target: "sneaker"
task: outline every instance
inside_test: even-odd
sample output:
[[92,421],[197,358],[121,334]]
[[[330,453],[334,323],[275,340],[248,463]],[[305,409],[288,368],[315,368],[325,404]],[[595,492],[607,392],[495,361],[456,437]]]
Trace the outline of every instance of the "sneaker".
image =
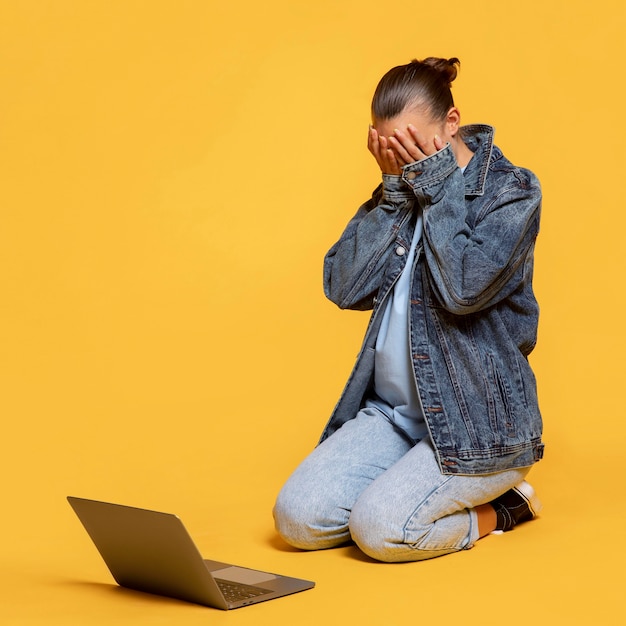
[[496,531],[501,531],[505,532],[511,530],[518,524],[535,518],[542,509],[542,505],[538,498],[532,486],[528,482],[524,481],[503,494],[490,503],[496,511],[497,519]]

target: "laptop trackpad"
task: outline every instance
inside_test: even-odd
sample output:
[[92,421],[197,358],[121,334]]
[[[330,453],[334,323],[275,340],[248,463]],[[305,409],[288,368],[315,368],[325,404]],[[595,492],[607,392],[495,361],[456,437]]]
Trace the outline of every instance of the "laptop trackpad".
[[254,585],[278,578],[276,575],[256,570],[252,570],[235,566],[225,568],[211,571],[212,575],[218,578],[226,580],[245,584]]

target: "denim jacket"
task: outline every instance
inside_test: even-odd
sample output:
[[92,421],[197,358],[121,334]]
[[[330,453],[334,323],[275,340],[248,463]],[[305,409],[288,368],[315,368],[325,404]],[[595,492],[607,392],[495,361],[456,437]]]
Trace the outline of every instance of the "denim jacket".
[[410,301],[410,338],[413,368],[424,415],[435,449],[440,468],[443,474],[482,474],[531,465],[543,456],[542,429],[535,379],[527,358],[535,346],[539,310],[532,288],[534,244],[539,230],[541,191],[536,175],[509,162],[493,143],[493,129],[485,124],[463,127],[462,138],[474,153],[464,173],[459,168],[450,145],[420,161],[404,166],[401,176],[385,176],[369,201],[362,205],[337,242],[324,257],[324,284],[326,296],[342,309],[373,310],[361,350],[347,384],[322,435],[322,441],[359,412],[372,388],[376,338],[388,295],[404,267],[416,220],[416,208],[423,211],[423,235],[412,269]]

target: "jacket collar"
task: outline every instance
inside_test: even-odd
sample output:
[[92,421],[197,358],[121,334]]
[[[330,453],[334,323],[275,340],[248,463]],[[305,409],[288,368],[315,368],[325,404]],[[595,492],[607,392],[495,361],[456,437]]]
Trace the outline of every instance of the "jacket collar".
[[494,129],[492,126],[481,124],[463,126],[461,129],[463,139],[466,144],[474,153],[466,168],[464,173],[465,185],[465,194],[468,195],[480,196],[484,194],[487,173],[494,147],[493,145]]

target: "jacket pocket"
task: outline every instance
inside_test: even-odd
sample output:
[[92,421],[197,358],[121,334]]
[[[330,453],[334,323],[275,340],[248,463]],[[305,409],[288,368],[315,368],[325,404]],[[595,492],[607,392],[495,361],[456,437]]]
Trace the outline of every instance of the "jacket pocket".
[[497,365],[493,355],[489,354],[488,357],[490,375],[489,376],[491,391],[494,401],[495,413],[494,417],[496,422],[493,426],[497,432],[509,438],[513,438],[517,436],[517,431],[514,406],[515,404],[510,384]]

